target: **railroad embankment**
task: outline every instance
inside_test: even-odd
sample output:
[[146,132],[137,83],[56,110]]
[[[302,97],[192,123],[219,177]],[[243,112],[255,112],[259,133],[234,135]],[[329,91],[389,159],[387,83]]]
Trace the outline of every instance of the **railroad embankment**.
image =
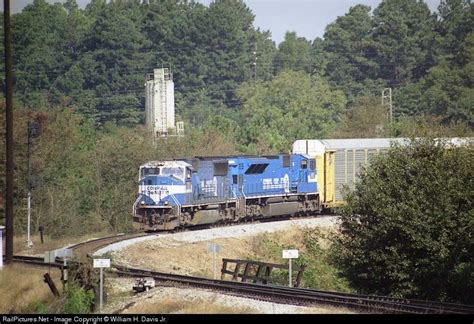
[[[213,255],[207,251],[210,244],[217,244],[221,248],[216,257],[216,276],[220,278],[220,270],[223,258],[254,260],[285,264],[286,260],[282,259],[281,251],[288,248],[300,250],[300,258],[294,264],[303,263],[307,265],[303,281],[303,286],[330,290],[349,291],[347,283],[337,276],[337,271],[328,263],[328,236],[337,229],[337,217],[323,217],[317,218],[241,225],[169,234],[162,234],[129,242],[122,242],[97,252],[106,253],[112,258],[114,263],[126,266],[169,273],[213,278]],[[278,304],[225,295],[203,289],[185,289],[173,287],[158,287],[148,293],[148,297],[141,301],[141,297],[129,297],[133,282],[128,279],[111,279],[109,288],[112,306],[119,309],[125,305],[133,303],[125,312],[151,312],[159,310],[174,313],[191,313],[195,312],[212,313],[331,313],[349,312],[344,309],[329,307],[308,307]],[[273,278],[277,284],[287,285],[287,272],[274,270]]]

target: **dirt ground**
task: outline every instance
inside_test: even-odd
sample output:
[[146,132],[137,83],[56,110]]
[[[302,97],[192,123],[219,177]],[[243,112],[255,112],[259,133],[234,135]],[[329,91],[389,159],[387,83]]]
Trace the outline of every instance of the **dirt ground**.
[[[256,236],[265,233],[273,233],[278,232],[280,236],[292,236],[299,232],[302,227],[319,227],[326,231],[336,227],[335,223],[326,219],[316,219],[309,222],[307,220],[282,222],[252,225],[233,226],[229,228],[217,228],[195,232],[187,232],[176,234],[159,236],[152,240],[144,241],[110,252],[114,263],[132,267],[177,274],[209,277],[213,277],[213,254],[208,251],[210,244],[217,244],[221,247],[216,257],[217,272],[219,273],[223,258],[240,259],[258,258],[259,247],[255,245],[258,240],[254,240]],[[285,263],[282,258],[279,263]],[[265,260],[270,262],[273,260]]]
[[[212,258],[213,254],[208,252],[208,247],[211,242],[206,241],[183,244],[171,238],[166,238],[161,240],[149,241],[131,246],[122,251],[115,252],[113,255],[114,262],[120,264],[133,267],[169,273],[176,273],[186,275],[211,277],[213,273],[213,262]],[[220,251],[217,255],[216,260],[216,265],[222,265],[222,258],[246,259],[252,243],[252,238],[213,239],[212,243],[220,245]]]

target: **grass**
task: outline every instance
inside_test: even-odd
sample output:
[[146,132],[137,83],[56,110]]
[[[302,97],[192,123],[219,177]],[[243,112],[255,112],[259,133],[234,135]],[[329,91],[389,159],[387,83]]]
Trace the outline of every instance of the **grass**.
[[52,239],[46,235],[44,237],[44,243],[42,244],[38,233],[32,236],[32,240],[33,244],[32,248],[27,248],[26,244],[27,240],[27,236],[23,234],[21,235],[16,235],[14,238],[14,254],[26,254],[30,255],[41,254],[47,251],[63,248],[67,246],[89,240],[90,239],[113,235],[113,233],[107,232],[98,232],[89,234],[75,237],[65,237]]
[[[47,285],[43,280],[43,275],[49,270],[36,268],[28,266],[18,265],[4,267],[0,272],[0,294],[1,298],[0,309],[0,314],[13,313],[48,313],[56,301]],[[56,269],[51,269],[51,275],[58,289],[61,290],[61,284],[59,278],[61,273]]]
[[[330,240],[327,238],[333,233],[315,228],[308,228],[302,229],[295,227],[291,229],[279,232],[261,234],[253,237],[251,243],[252,249],[248,256],[249,259],[283,264],[288,262],[281,257],[282,249],[295,249],[299,250],[299,258],[293,261],[293,269],[298,269],[301,264],[305,264],[306,266],[301,286],[304,287],[343,292],[351,292],[352,290],[346,280],[338,274],[337,270],[329,261],[329,253]],[[275,269],[272,273],[272,278],[276,284],[287,285],[288,271]]]

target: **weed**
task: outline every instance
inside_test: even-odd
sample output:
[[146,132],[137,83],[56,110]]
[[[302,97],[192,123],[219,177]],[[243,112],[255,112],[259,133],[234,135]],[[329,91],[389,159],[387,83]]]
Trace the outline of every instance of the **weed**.
[[95,297],[93,291],[89,290],[86,291],[84,288],[80,287],[75,283],[69,283],[66,289],[64,299],[64,305],[63,312],[67,314],[85,314],[90,313],[94,302]]

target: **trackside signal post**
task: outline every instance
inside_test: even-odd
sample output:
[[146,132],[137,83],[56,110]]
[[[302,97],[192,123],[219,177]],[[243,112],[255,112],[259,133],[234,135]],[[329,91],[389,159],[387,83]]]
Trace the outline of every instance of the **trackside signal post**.
[[292,259],[300,257],[299,256],[299,251],[297,250],[283,250],[282,253],[282,257],[285,259],[289,259],[289,287],[292,287]]
[[102,311],[103,301],[103,268],[109,268],[110,266],[110,259],[94,259],[93,262],[93,267],[96,268],[100,268],[100,289],[99,296],[100,300],[100,304],[99,308],[101,312]]

